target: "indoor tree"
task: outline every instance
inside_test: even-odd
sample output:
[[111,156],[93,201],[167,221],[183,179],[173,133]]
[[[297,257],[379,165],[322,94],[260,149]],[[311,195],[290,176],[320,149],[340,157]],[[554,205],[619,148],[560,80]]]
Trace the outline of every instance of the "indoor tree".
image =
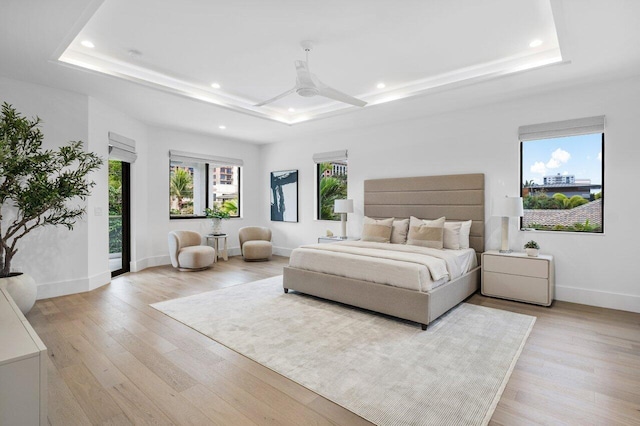
[[95,183],[87,179],[88,175],[102,166],[102,159],[93,153],[85,152],[81,141],[73,141],[54,150],[42,149],[43,134],[39,128],[40,118],[28,119],[7,103],[3,103],[0,112],[0,277],[10,276],[11,262],[18,250],[18,243],[23,237],[36,228],[49,225],[62,225],[72,230],[76,222],[85,212],[85,208],[73,202],[85,201]]

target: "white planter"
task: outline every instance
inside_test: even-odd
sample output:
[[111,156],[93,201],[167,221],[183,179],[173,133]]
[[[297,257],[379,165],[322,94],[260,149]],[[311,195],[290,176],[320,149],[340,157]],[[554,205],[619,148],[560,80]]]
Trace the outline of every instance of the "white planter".
[[8,277],[0,278],[0,287],[5,288],[21,311],[25,315],[31,310],[35,303],[37,294],[37,287],[35,281],[29,274],[20,273]]
[[539,249],[531,248],[526,248],[525,250],[528,256],[533,257],[538,257],[539,253]]
[[215,236],[216,235],[222,234],[222,219],[218,218],[212,218],[213,226],[212,232]]

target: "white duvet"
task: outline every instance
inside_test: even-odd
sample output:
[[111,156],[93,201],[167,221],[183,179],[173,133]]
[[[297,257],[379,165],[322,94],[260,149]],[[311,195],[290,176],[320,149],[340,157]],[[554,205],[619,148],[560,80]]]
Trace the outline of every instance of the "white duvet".
[[477,266],[475,250],[471,249],[449,250],[441,250],[409,245],[354,241],[345,241],[332,244],[318,244],[302,246],[292,251],[289,263],[292,267],[399,287],[417,291],[427,292],[449,281],[457,278]]

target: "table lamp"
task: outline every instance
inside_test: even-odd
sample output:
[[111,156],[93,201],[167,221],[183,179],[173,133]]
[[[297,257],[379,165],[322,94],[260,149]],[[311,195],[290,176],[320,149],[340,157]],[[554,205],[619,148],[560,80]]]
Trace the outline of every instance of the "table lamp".
[[500,253],[510,253],[513,251],[509,249],[509,217],[520,217],[524,216],[523,201],[522,197],[510,197],[506,196],[494,200],[492,211],[492,216],[502,217],[501,239],[502,237]]
[[354,210],[353,203],[353,199],[337,199],[334,203],[334,213],[341,213],[341,218],[342,232],[340,238],[345,239],[347,238],[346,231],[346,227],[347,213],[352,213]]

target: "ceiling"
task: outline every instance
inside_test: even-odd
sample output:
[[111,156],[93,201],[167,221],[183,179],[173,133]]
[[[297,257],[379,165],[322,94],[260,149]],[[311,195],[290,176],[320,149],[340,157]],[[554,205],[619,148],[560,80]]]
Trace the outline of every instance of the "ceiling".
[[[573,84],[640,74],[640,2],[629,0],[402,0],[247,1],[201,0],[3,0],[0,22],[0,75],[79,92],[99,99],[148,124],[219,135],[227,138],[259,143],[310,138],[313,134],[402,119],[519,96]],[[292,88],[296,79],[294,60],[305,59],[300,41],[314,41],[309,63],[312,70],[324,83],[369,102],[363,109],[319,97],[305,98],[294,94],[261,108],[253,105]],[[91,41],[95,47],[86,48],[81,41]],[[536,38],[542,42],[539,46],[529,47]]]

